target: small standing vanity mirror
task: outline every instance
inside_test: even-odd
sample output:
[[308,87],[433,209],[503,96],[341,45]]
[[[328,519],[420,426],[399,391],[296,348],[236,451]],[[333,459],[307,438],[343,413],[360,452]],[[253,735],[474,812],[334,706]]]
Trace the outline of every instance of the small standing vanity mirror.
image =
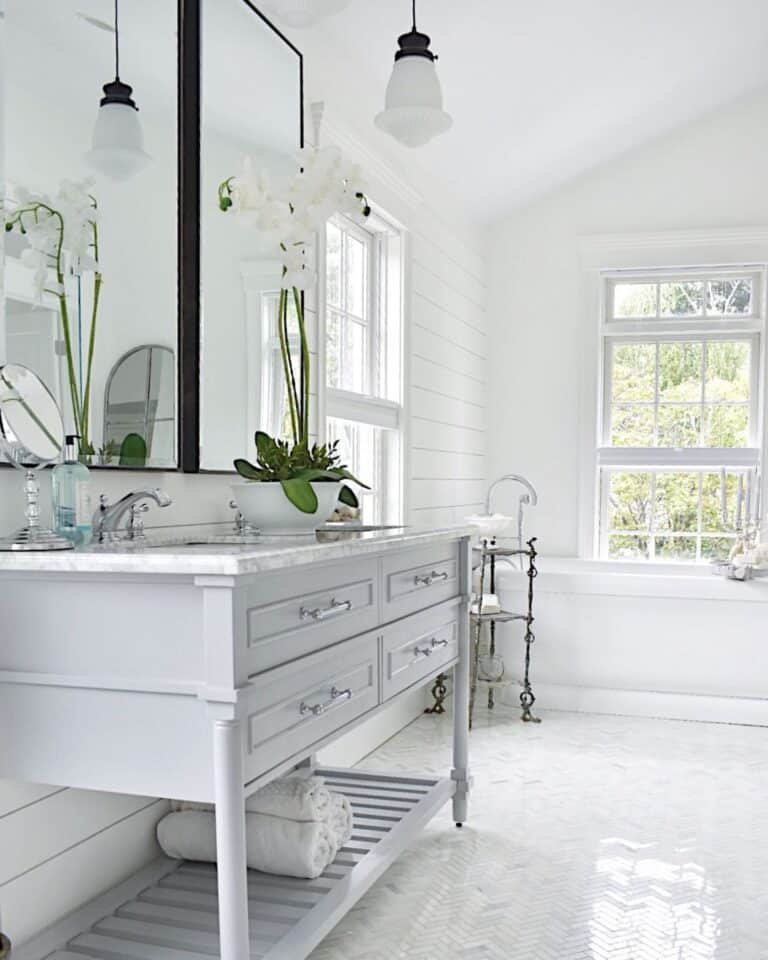
[[52,394],[35,373],[20,364],[6,364],[0,367],[0,450],[9,462],[25,473],[26,525],[10,537],[0,540],[0,551],[28,551],[72,549],[73,545],[69,540],[58,536],[40,525],[38,470],[57,459],[62,449],[64,438],[64,426],[60,409]]

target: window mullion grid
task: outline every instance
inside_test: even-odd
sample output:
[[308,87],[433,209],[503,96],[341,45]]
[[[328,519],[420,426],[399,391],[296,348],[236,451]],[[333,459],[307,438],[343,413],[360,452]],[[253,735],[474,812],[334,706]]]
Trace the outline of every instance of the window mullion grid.
[[660,400],[660,342],[656,339],[655,348],[654,392],[654,415],[653,438],[654,446],[658,447],[659,406]]
[[700,367],[700,415],[699,438],[699,446],[704,447],[706,406],[705,387],[705,382],[707,358],[708,345],[706,340],[702,340],[701,362]]
[[649,535],[648,544],[649,560],[654,560],[656,556],[656,485],[657,471],[653,470],[651,474],[650,500]]
[[698,498],[697,511],[696,551],[696,556],[695,558],[697,562],[701,560],[701,554],[703,523],[703,471],[699,471],[697,479]]

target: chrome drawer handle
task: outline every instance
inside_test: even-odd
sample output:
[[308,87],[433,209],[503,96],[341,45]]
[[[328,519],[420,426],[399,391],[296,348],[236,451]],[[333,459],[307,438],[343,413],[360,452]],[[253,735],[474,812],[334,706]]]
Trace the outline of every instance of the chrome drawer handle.
[[338,615],[345,612],[351,611],[353,603],[349,600],[339,601],[333,598],[328,608],[321,608],[309,609],[302,606],[300,610],[300,619],[307,620],[322,621]]
[[348,701],[352,699],[353,693],[350,687],[339,691],[334,685],[331,690],[331,698],[327,702],[311,705],[302,701],[299,707],[299,711],[302,716],[309,714],[319,716],[336,703],[340,701]]
[[442,572],[432,571],[430,575],[416,575],[414,579],[416,585],[423,585],[428,586],[440,581],[447,581],[449,576],[447,572]]
[[432,638],[428,647],[419,647],[418,645],[414,648],[414,652],[417,658],[431,656],[439,647],[448,647],[448,640]]

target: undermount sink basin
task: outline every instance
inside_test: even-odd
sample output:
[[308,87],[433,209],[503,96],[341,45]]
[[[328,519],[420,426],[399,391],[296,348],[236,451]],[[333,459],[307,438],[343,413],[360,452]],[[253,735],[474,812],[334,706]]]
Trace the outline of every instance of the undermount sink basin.
[[293,535],[264,535],[257,533],[241,534],[231,533],[213,533],[205,532],[195,535],[191,533],[186,535],[155,533],[134,541],[124,540],[101,544],[92,544],[84,549],[100,552],[130,552],[146,550],[171,550],[175,552],[218,552],[232,551],[281,543],[306,542],[318,537],[323,541],[359,534],[387,530],[405,530],[405,525],[347,525],[331,523],[323,526],[313,533]]

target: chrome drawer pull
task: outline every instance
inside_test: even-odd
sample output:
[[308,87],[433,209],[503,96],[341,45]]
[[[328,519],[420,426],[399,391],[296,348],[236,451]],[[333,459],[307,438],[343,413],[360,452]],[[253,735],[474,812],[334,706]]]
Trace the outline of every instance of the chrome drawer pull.
[[447,572],[442,572],[432,571],[430,575],[416,575],[414,579],[416,585],[423,585],[428,586],[440,581],[447,581],[449,576]]
[[320,716],[329,708],[340,701],[350,701],[354,695],[350,687],[339,691],[334,685],[331,690],[331,699],[323,703],[310,705],[302,701],[299,707],[299,711],[302,716],[309,714],[316,716]]
[[423,657],[430,657],[439,647],[448,647],[448,640],[432,638],[430,642],[430,646],[421,648],[418,645],[413,649],[417,659]]
[[353,603],[349,600],[339,601],[333,598],[328,608],[316,608],[311,610],[302,606],[300,610],[300,619],[307,620],[322,621],[338,615],[345,612],[351,611]]

